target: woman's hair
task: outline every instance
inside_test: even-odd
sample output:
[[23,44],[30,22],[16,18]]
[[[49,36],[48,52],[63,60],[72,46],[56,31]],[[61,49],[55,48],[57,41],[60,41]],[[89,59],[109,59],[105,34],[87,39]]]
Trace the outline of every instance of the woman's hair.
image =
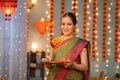
[[64,14],[63,14],[62,18],[67,16],[70,17],[74,25],[78,24],[77,23],[76,17],[72,12],[68,12]]

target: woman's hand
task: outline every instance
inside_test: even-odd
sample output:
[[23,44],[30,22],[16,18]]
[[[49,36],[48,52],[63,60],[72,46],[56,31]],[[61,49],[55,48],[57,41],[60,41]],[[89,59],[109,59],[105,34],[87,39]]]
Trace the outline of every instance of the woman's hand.
[[69,68],[73,67],[73,62],[71,60],[67,60],[63,62],[63,65],[65,68]]
[[43,57],[42,62],[47,68],[50,68],[50,60],[45,58],[44,59]]

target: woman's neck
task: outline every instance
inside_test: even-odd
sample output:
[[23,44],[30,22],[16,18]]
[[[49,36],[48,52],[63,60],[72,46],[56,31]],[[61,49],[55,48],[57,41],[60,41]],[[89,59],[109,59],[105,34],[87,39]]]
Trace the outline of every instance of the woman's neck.
[[67,39],[69,39],[75,37],[75,35],[62,35],[61,37],[61,41],[63,41]]

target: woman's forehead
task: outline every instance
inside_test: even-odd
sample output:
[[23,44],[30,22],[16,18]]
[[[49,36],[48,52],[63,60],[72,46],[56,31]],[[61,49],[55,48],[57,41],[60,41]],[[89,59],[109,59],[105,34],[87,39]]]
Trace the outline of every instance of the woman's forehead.
[[64,17],[62,17],[62,21],[72,21],[70,17],[68,16]]

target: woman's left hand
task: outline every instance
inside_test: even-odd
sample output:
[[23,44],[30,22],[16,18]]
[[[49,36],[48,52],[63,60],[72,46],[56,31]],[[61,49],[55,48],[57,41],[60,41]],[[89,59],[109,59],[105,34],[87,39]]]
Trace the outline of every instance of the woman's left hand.
[[71,60],[67,60],[63,62],[63,66],[66,68],[68,68],[72,66],[73,62]]

